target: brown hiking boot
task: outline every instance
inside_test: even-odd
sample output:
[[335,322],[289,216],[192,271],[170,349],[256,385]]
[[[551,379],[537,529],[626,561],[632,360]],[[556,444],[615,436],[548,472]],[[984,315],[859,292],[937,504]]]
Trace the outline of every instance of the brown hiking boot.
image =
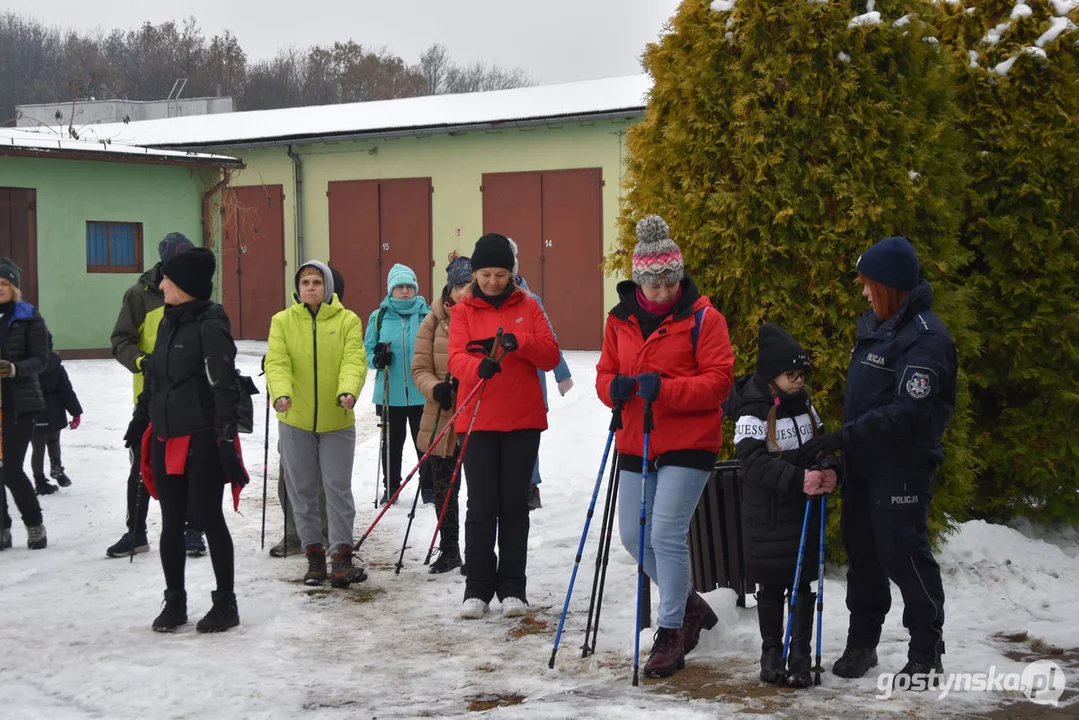
[[367,574],[363,566],[357,567],[353,565],[353,556],[352,547],[347,544],[340,544],[336,553],[332,553],[332,574],[331,585],[336,588],[348,588],[352,582],[362,582],[367,579]]
[[311,586],[321,586],[325,581],[327,573],[326,570],[326,555],[324,547],[319,544],[312,544],[307,546],[305,550],[308,561],[308,570],[304,577],[304,584]]
[[666,677],[685,667],[683,644],[684,640],[684,632],[682,628],[671,629],[660,627],[655,636],[655,641],[644,669],[645,675],[649,677]]

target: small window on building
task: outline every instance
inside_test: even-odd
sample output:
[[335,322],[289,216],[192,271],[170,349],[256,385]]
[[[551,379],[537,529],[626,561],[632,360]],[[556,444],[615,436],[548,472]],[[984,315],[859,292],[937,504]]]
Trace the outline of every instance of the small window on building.
[[88,221],[86,225],[86,248],[87,272],[106,273],[143,273],[143,231],[141,223],[110,222],[102,222]]

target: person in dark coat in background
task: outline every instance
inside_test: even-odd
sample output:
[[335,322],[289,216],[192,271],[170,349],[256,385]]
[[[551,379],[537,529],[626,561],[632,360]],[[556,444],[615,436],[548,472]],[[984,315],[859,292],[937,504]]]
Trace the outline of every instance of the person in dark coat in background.
[[[10,491],[27,529],[29,549],[44,549],[48,544],[41,508],[33,486],[23,469],[26,454],[32,438],[36,416],[45,407],[37,375],[46,367],[48,355],[48,332],[45,322],[34,307],[22,300],[20,287],[21,269],[9,258],[0,259],[0,389],[3,399],[3,448],[4,452],[3,485]],[[0,536],[0,549],[12,546],[11,530],[12,522],[7,510],[6,492],[3,492],[3,527]]]
[[213,607],[195,626],[199,632],[221,632],[240,624],[234,590],[234,547],[222,510],[223,488],[232,483],[234,504],[238,503],[238,492],[248,481],[237,438],[240,393],[235,372],[235,349],[228,317],[221,306],[209,300],[216,263],[212,251],[196,247],[171,258],[163,265],[161,287],[164,294],[165,310],[152,354],[141,361],[146,373],[150,425],[144,437],[142,473],[148,488],[160,501],[162,520],[160,555],[166,582],[164,609],[152,624],[156,632],[171,632],[187,622],[184,530],[189,501],[207,536],[217,589],[211,592]]
[[935,472],[945,457],[941,440],[954,412],[957,393],[958,356],[953,340],[934,310],[931,286],[920,275],[920,262],[909,239],[897,236],[883,239],[865,251],[856,264],[871,309],[858,319],[856,344],[851,354],[845,396],[844,423],[840,430],[817,437],[806,446],[810,452],[830,453],[841,449],[844,472],[840,533],[849,559],[846,603],[851,616],[845,651],[833,666],[833,674],[848,678],[861,677],[877,664],[876,647],[891,603],[890,580],[900,588],[904,604],[903,625],[909,630],[908,662],[895,677],[897,687],[938,684],[942,674],[944,597],[940,568],[932,553],[928,532],[928,511]]
[[[71,482],[62,464],[60,438],[61,432],[66,426],[73,430],[79,427],[83,410],[59,354],[54,351],[51,332],[48,336],[49,355],[46,369],[38,376],[46,408],[38,415],[32,442],[31,466],[38,494],[53,493],[57,487],[49,483],[44,473],[44,457],[47,449],[50,461],[50,476],[58,482],[60,487],[69,487]],[[51,488],[43,492],[44,485]],[[73,417],[68,423],[68,414]]]
[[[811,686],[811,638],[815,596],[809,585],[817,576],[820,518],[819,503],[813,503],[807,531],[804,557],[795,605],[787,668],[783,668],[784,596],[792,591],[807,498],[833,490],[837,479],[835,457],[815,461],[802,446],[823,429],[805,384],[812,367],[807,353],[786,330],[768,323],[759,329],[756,372],[738,379],[728,401],[729,415],[735,419],[735,456],[742,468],[743,494],[741,508],[747,573],[758,586],[757,607],[762,646],[760,678],[762,682],[803,687]],[[818,463],[827,470],[809,466]]]

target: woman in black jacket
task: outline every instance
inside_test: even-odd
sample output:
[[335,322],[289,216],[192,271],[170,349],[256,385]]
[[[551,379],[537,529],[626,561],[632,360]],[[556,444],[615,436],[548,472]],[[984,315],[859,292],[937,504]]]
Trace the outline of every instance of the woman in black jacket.
[[185,550],[184,531],[189,493],[196,516],[206,534],[217,587],[212,593],[213,607],[195,626],[199,632],[220,632],[240,624],[234,589],[234,547],[222,512],[223,488],[231,481],[234,487],[234,501],[247,479],[236,435],[240,393],[235,378],[235,346],[231,336],[229,320],[221,306],[209,300],[216,263],[212,252],[198,247],[171,258],[162,268],[165,309],[152,356],[141,365],[147,374],[151,425],[144,440],[143,459],[150,458],[151,468],[144,476],[160,501],[162,520],[160,554],[166,582],[164,608],[153,624],[154,631],[170,632],[187,622],[185,581]]
[[[4,455],[3,484],[10,490],[27,529],[29,549],[43,549],[48,545],[42,513],[33,485],[23,470],[24,461],[33,434],[36,416],[45,407],[37,375],[45,368],[48,354],[48,333],[45,323],[33,305],[22,301],[19,287],[21,270],[11,259],[4,257],[0,259],[0,380],[3,404],[2,434]],[[11,529],[12,521],[7,511],[6,493],[0,493],[3,497],[4,524],[0,538],[0,549],[12,546]]]
[[[812,684],[810,655],[813,611],[816,597],[809,584],[817,578],[820,518],[819,503],[814,502],[806,537],[805,553],[798,588],[792,588],[808,496],[833,491],[837,479],[834,469],[822,472],[804,447],[821,430],[821,422],[804,385],[811,368],[807,353],[785,329],[767,323],[759,329],[756,373],[738,379],[729,401],[730,416],[735,418],[735,455],[743,470],[742,523],[748,574],[758,586],[757,607],[762,646],[760,681],[775,684],[785,681],[793,687],[808,687]],[[784,612],[785,594],[797,592],[787,666],[783,664]],[[835,458],[820,459],[820,466],[835,467]]]

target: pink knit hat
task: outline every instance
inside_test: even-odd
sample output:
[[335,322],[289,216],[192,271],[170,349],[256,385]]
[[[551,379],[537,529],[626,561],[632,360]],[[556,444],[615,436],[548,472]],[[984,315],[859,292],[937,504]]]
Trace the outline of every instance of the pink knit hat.
[[649,215],[639,221],[636,227],[637,244],[634,250],[632,265],[632,280],[639,285],[665,284],[680,282],[684,275],[683,257],[679,248],[670,238],[668,227],[664,220],[658,215]]

